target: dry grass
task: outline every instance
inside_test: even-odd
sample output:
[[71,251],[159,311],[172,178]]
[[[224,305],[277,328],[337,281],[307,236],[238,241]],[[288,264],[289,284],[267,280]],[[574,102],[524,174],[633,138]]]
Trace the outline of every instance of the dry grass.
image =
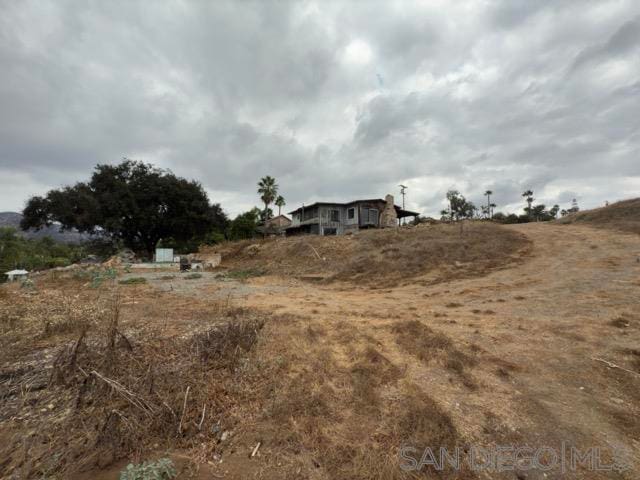
[[380,401],[379,391],[379,387],[396,381],[400,378],[402,374],[399,368],[394,365],[383,355],[371,346],[367,346],[365,350],[360,356],[360,360],[353,365],[350,372],[354,398],[360,407],[367,408],[378,405]]
[[[120,458],[141,453],[160,446],[188,448],[208,442],[210,454],[216,447],[217,439],[212,427],[223,415],[227,429],[236,421],[232,411],[246,387],[245,379],[253,374],[253,365],[249,360],[264,324],[264,317],[248,311],[222,307],[208,316],[208,330],[174,336],[156,326],[155,330],[146,331],[122,325],[122,310],[131,300],[120,296],[117,291],[107,290],[93,295],[90,299],[74,298],[54,309],[57,313],[52,317],[43,308],[55,295],[45,295],[46,303],[30,302],[29,315],[20,317],[10,335],[3,336],[9,355],[4,355],[0,377],[0,396],[3,402],[0,412],[0,421],[4,430],[0,476],[18,475],[22,478],[66,477],[75,471],[104,467]],[[26,332],[39,330],[43,349],[21,337]],[[143,341],[135,341],[141,334],[145,335]]]
[[579,212],[556,220],[557,223],[566,224],[582,223],[601,228],[606,228],[640,234],[640,198],[636,198],[617,202],[605,207]]
[[205,364],[233,369],[244,355],[251,350],[258,338],[259,332],[264,325],[264,319],[240,319],[231,317],[227,322],[195,335],[192,339],[191,347]]
[[476,385],[468,374],[467,367],[475,366],[476,362],[473,357],[459,350],[448,337],[431,329],[417,320],[409,320],[394,324],[391,328],[396,335],[396,341],[399,346],[422,361],[428,363],[435,359],[441,360],[444,367],[460,376],[463,384],[469,388],[475,389]]
[[493,269],[503,267],[514,261],[517,254],[528,248],[529,243],[522,235],[494,224],[469,222],[465,223],[462,235],[458,225],[427,225],[396,230],[374,230],[362,231],[355,235],[334,237],[308,236],[233,242],[210,249],[222,254],[223,266],[233,272],[253,272],[328,281],[343,281],[371,285],[392,282],[406,282],[417,277],[429,275],[424,281],[430,284],[448,279],[481,275]]

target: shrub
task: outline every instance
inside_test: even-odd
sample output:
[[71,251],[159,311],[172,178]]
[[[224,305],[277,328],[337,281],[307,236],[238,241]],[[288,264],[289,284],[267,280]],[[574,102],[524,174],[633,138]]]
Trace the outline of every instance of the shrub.
[[162,458],[156,461],[150,461],[135,465],[130,463],[120,474],[120,480],[162,480],[175,478],[177,473],[173,463],[169,458]]
[[91,288],[98,288],[105,280],[110,279],[115,279],[117,275],[117,271],[113,268],[108,268],[103,270],[96,270],[91,273],[92,277],[91,282]]

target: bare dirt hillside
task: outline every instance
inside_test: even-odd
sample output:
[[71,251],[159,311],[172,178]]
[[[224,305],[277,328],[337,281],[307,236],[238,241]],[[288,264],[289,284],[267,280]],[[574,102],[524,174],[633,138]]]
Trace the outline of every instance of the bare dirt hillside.
[[640,198],[617,202],[605,207],[584,211],[569,215],[555,221],[561,224],[586,224],[600,228],[607,228],[636,233],[640,233]]
[[394,230],[376,230],[362,231],[355,235],[334,237],[306,236],[235,242],[205,250],[205,254],[212,251],[222,254],[222,266],[233,271],[238,275],[278,275],[290,277],[315,277],[329,281],[342,281],[373,286],[407,282],[431,283],[453,278],[482,275],[493,269],[504,267],[524,255],[530,244],[525,236],[497,225],[480,222],[474,222],[461,225],[425,225]]
[[[10,478],[116,479],[126,463],[171,456],[184,479],[415,479],[420,478],[534,480],[568,479],[637,479],[640,454],[640,236],[579,225],[532,223],[504,228],[532,243],[518,262],[477,275],[430,284],[389,282],[383,289],[347,282],[313,283],[290,277],[265,275],[240,279],[207,271],[198,277],[169,273],[120,272],[116,280],[96,285],[95,279],[78,273],[37,277],[33,289],[4,284],[0,289],[0,477]],[[512,446],[542,453],[539,468],[526,461],[513,470],[485,470],[463,463],[459,469],[408,471],[399,467],[412,464],[398,455],[402,445],[416,448],[411,456],[420,458],[425,447],[497,449]],[[601,464],[554,462],[553,455],[574,448],[583,453],[597,447]],[[118,283],[133,276],[147,280]]]

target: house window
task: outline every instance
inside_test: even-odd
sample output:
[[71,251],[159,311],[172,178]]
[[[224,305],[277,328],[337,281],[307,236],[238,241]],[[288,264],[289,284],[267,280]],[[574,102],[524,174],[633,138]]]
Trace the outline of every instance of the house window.
[[330,221],[333,222],[339,222],[340,220],[340,211],[338,210],[330,210]]
[[306,221],[312,219],[317,218],[318,214],[318,209],[317,207],[314,207],[310,208],[303,208],[302,213],[302,221]]
[[350,219],[354,219],[355,217],[355,208],[349,208],[347,211],[347,218]]

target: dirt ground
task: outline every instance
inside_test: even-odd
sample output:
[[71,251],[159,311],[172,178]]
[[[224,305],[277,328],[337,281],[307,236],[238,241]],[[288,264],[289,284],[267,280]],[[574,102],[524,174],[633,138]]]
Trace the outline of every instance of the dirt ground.
[[[334,331],[343,321],[355,326],[359,333],[367,336],[390,361],[406,370],[405,375],[450,415],[463,438],[498,443],[555,446],[562,442],[580,447],[593,446],[626,455],[640,470],[640,237],[587,227],[561,226],[539,223],[507,227],[526,235],[533,243],[533,250],[523,264],[478,278],[454,281],[433,286],[389,288],[384,291],[322,287],[302,283],[289,288],[285,295],[256,293],[246,298],[244,304],[277,312],[309,316],[317,324]],[[472,353],[476,360],[469,373],[475,385],[470,389],[450,380],[450,374],[437,363],[425,364],[400,345],[389,327],[397,322],[417,320],[447,337],[462,350]],[[637,470],[624,473],[583,472],[584,478],[636,478]],[[277,280],[261,278],[250,282],[257,285],[270,285]],[[596,359],[604,359],[633,372],[612,368]],[[331,345],[333,350],[342,350],[339,345]],[[530,472],[528,478],[537,478],[536,473]]]
[[[135,332],[140,325],[178,336],[203,329],[214,299],[268,317],[259,342],[248,358],[237,403],[229,417],[230,440],[225,443],[200,435],[181,447],[161,442],[140,452],[147,459],[170,454],[179,465],[186,464],[182,478],[247,478],[379,478],[499,478],[512,479],[581,478],[634,479],[640,468],[640,237],[586,226],[535,223],[505,227],[533,242],[504,268],[488,270],[486,275],[433,284],[417,281],[400,286],[393,282],[374,288],[338,282],[327,284],[273,276],[260,276],[239,280],[211,273],[188,281],[179,275],[163,279],[159,272],[137,272],[120,277],[148,276],[147,285],[121,287],[125,294],[123,332]],[[503,471],[464,467],[460,469],[403,471],[398,451],[403,445],[415,448],[412,458],[419,460],[425,448],[481,447],[487,449],[510,446],[547,450],[543,461],[554,468],[525,468]],[[599,449],[602,469],[588,463],[563,471],[548,455],[574,447],[583,452],[590,448]],[[74,474],[76,479],[117,478],[126,458],[110,466]],[[0,417],[3,438],[24,430],[15,412]],[[181,317],[179,306],[200,304],[200,313]],[[160,308],[163,326],[152,323]],[[194,426],[202,407],[194,406]],[[20,478],[21,468],[7,478]],[[622,469],[603,469],[614,463]]]

